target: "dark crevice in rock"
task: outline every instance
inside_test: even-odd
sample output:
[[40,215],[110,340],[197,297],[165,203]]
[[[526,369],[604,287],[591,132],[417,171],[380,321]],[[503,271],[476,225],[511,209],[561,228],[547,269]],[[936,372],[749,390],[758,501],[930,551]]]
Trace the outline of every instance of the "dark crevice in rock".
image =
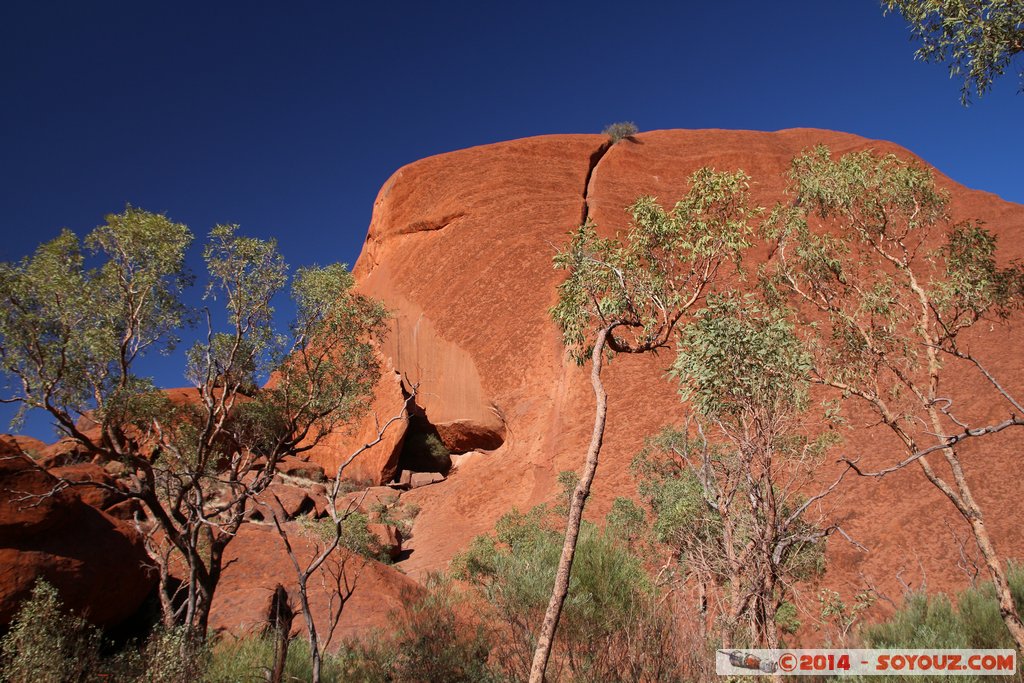
[[452,465],[450,451],[441,439],[435,426],[431,424],[422,410],[416,411],[414,406],[410,411],[409,421],[399,457],[398,465],[399,471],[406,470],[414,472],[436,472],[447,475]]
[[604,155],[610,150],[613,144],[611,141],[607,141],[591,154],[588,168],[584,183],[583,192],[583,200],[581,220],[581,224],[585,223],[589,217],[589,206],[588,201],[590,190],[590,186],[593,174]]
[[[487,451],[496,449],[504,443],[505,436],[503,426],[497,430],[493,427],[480,424],[472,420],[457,420],[435,424],[430,418],[426,410],[414,400],[407,403],[409,417],[407,425],[398,453],[395,476],[397,482],[403,474],[433,472],[446,476],[452,468],[451,456],[479,450]],[[403,384],[403,393],[408,400],[409,394]]]
[[418,472],[436,472],[447,475],[451,468],[451,452],[440,437],[436,426],[430,421],[424,408],[418,404],[414,398],[410,401],[410,395],[403,382],[402,391],[407,401],[408,421],[402,441],[398,448],[396,479],[403,471]]

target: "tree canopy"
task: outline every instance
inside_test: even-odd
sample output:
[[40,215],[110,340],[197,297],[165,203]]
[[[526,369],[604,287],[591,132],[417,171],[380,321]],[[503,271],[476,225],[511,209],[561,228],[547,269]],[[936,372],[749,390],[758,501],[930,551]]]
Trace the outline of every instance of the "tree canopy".
[[[930,170],[920,163],[862,150],[835,158],[821,146],[794,158],[791,170],[793,204],[776,208],[768,235],[776,241],[776,254],[765,288],[792,303],[812,355],[812,380],[841,398],[857,401],[873,411],[906,452],[900,461],[876,472],[867,472],[858,464],[859,454],[846,459],[861,474],[878,477],[916,463],[928,481],[944,494],[970,527],[996,588],[1004,621],[1019,647],[1024,645],[1024,626],[1010,596],[1004,558],[995,550],[977,494],[977,483],[964,466],[964,441],[977,441],[1024,424],[1024,403],[990,371],[976,341],[979,328],[1003,322],[1024,305],[1024,265],[999,262],[996,237],[976,220],[955,221],[950,214],[948,194],[937,186]],[[974,414],[969,403],[981,400],[1003,409],[1009,417],[989,421]],[[979,380],[979,387],[965,393],[963,386],[970,380]]]
[[[343,265],[299,269],[290,285],[297,312],[287,335],[274,329],[273,298],[288,285],[288,268],[274,241],[241,236],[235,224],[213,227],[202,254],[207,270],[204,308],[190,311],[181,295],[194,280],[184,261],[193,236],[185,224],[130,206],[80,240],[67,229],[19,263],[0,263],[0,368],[9,382],[3,400],[25,408],[44,409],[84,456],[123,463],[128,496],[139,500],[145,512],[135,520],[145,535],[149,553],[159,568],[165,624],[183,623],[194,637],[204,637],[212,597],[220,576],[223,554],[260,494],[272,482],[280,458],[310,449],[333,428],[363,411],[379,372],[371,342],[381,332],[386,313],[381,305],[354,292],[352,276]],[[184,374],[192,387],[183,395],[169,395],[136,370],[143,354],[174,350],[184,327],[200,323],[202,336],[187,350]],[[185,579],[177,589],[169,576],[171,565],[187,567]],[[226,316],[214,315],[212,302],[222,305]],[[99,482],[61,484],[107,486]]]
[[[898,10],[910,24],[913,39],[920,43],[915,56],[923,61],[949,62],[950,78],[962,78],[961,101],[965,104],[969,103],[972,91],[981,97],[989,90],[996,79],[1004,74],[1024,48],[1024,5],[1018,0],[882,0],[887,12]],[[1018,73],[1024,90],[1024,66]]]

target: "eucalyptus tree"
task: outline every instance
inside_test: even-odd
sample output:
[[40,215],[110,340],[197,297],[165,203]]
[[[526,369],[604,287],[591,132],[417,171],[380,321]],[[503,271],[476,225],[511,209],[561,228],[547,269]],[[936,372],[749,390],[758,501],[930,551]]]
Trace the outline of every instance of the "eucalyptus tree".
[[570,500],[564,542],[551,596],[539,633],[530,674],[531,683],[543,681],[568,586],[583,512],[597,468],[607,416],[607,397],[601,377],[606,354],[649,352],[667,346],[678,321],[702,298],[728,264],[738,262],[752,230],[752,220],[760,213],[748,201],[749,179],[742,171],[721,172],[702,167],[690,177],[688,193],[667,212],[653,197],[641,197],[629,209],[633,221],[623,237],[599,237],[597,226],[590,219],[573,232],[566,248],[555,256],[554,266],[569,273],[558,289],[559,299],[551,312],[572,358],[581,365],[591,358],[591,381],[596,401],[593,431],[582,472]]
[[[264,503],[295,573],[300,607],[306,625],[311,664],[311,683],[320,683],[324,658],[334,636],[347,600],[352,596],[360,573],[373,553],[365,518],[359,510],[362,498],[349,500],[347,504],[339,504],[345,470],[359,455],[380,443],[391,425],[409,420],[409,407],[414,403],[418,392],[418,384],[413,384],[398,413],[380,425],[374,438],[359,446],[341,462],[326,488],[326,516],[318,521],[308,520],[304,525],[305,539],[312,550],[303,557],[296,549],[280,512],[283,508],[278,498],[276,507]],[[326,623],[318,625],[311,607],[309,580],[319,573],[322,585],[329,586]],[[281,664],[276,671],[281,673],[290,632],[282,631],[277,634],[279,643],[278,656]],[[363,555],[354,559],[351,555]]]
[[[812,381],[869,408],[896,438],[906,457],[878,471],[869,472],[852,457],[847,462],[862,475],[879,476],[917,464],[927,481],[943,494],[968,524],[994,584],[1002,617],[1019,648],[1024,648],[1024,628],[1012,598],[1003,557],[997,552],[976,493],[977,481],[964,469],[964,445],[974,441],[980,451],[996,432],[1024,426],[1024,406],[1009,382],[1017,378],[996,377],[977,350],[979,341],[1020,309],[1024,298],[1024,265],[999,265],[996,238],[977,221],[954,222],[949,216],[949,195],[937,187],[929,169],[920,164],[862,150],[834,160],[826,147],[819,147],[794,158],[791,168],[793,205],[775,209],[770,231],[777,248],[768,287],[794,304],[813,355]],[[965,381],[979,384],[970,397],[1007,412],[1006,419],[989,421],[962,405]]]
[[[352,276],[343,265],[299,269],[290,285],[297,312],[288,337],[274,331],[272,299],[288,284],[288,269],[274,241],[239,236],[236,226],[219,225],[211,230],[203,255],[208,275],[204,301],[224,306],[219,316],[207,306],[192,312],[182,301],[183,290],[193,282],[184,261],[193,236],[187,226],[131,206],[85,236],[84,245],[67,229],[19,263],[0,263],[0,366],[9,381],[4,401],[25,408],[47,410],[59,431],[88,456],[123,463],[129,498],[137,499],[144,512],[135,518],[160,573],[160,596],[166,626],[183,625],[192,637],[205,638],[212,600],[223,569],[224,551],[247,519],[255,497],[270,485],[281,457],[306,451],[326,434],[361,411],[378,373],[370,339],[383,328],[384,308],[354,292]],[[138,372],[138,361],[148,352],[170,352],[179,341],[179,333],[192,320],[203,324],[201,337],[186,353],[185,375],[192,387],[184,396],[165,393]],[[256,383],[270,373],[271,381],[261,390]],[[61,486],[106,484],[62,481]]]
[[[640,491],[656,514],[655,537],[668,545],[684,577],[695,581],[703,634],[717,621],[721,647],[735,647],[738,639],[753,647],[778,647],[778,625],[787,609],[795,616],[790,600],[794,582],[814,577],[823,570],[823,541],[840,527],[814,517],[815,505],[839,486],[847,470],[813,496],[807,493],[835,436],[823,416],[828,407],[815,405],[809,396],[811,356],[800,340],[785,310],[768,305],[753,294],[712,296],[681,333],[672,373],[679,381],[690,412],[682,427],[665,428],[634,460],[633,468],[640,481]],[[745,623],[750,630],[745,638],[738,630]]]
[[[1003,75],[1024,50],[1024,5],[1018,0],[882,0],[887,13],[897,9],[911,26],[912,38],[921,43],[914,56],[924,61],[949,62],[950,77],[963,78],[961,97],[962,104],[968,105],[972,89],[978,96],[984,95],[991,87],[994,80]],[[1020,69],[1019,76],[1024,90],[1024,68]]]

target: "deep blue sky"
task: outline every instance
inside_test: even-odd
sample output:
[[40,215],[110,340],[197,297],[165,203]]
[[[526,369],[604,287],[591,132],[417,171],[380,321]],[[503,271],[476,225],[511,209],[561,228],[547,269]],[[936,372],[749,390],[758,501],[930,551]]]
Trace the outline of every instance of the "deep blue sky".
[[[995,91],[964,109],[944,66],[917,63],[901,16],[884,16],[874,0],[722,0],[718,2],[327,2],[66,2],[7,0],[0,9],[0,150],[0,261],[20,258],[65,225],[82,234],[128,202],[187,223],[200,235],[216,222],[237,222],[250,234],[275,235],[291,265],[356,260],[377,189],[397,167],[427,155],[536,134],[598,132],[611,121],[634,120],[641,129],[718,127],[766,130],[805,126],[834,129],[895,141],[922,156],[955,180],[1024,203],[1019,167],[1024,154],[1024,101],[1013,73],[997,82]],[[181,384],[179,364],[157,372],[162,384]]]

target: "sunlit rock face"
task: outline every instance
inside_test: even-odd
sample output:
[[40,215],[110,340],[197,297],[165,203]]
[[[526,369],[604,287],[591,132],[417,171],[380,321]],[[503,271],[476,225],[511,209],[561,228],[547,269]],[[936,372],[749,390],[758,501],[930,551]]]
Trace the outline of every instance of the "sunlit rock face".
[[[376,417],[385,420],[399,399],[393,385],[396,372],[407,388],[418,384],[417,402],[452,452],[481,451],[442,482],[407,492],[402,499],[422,505],[403,568],[414,577],[442,567],[477,534],[490,530],[498,517],[515,506],[522,510],[555,496],[557,472],[580,468],[592,427],[593,400],[587,370],[569,362],[549,313],[562,275],[551,268],[551,257],[585,216],[594,219],[606,235],[628,227],[626,207],[641,195],[652,195],[669,207],[687,191],[686,178],[702,165],[721,170],[743,169],[752,179],[752,199],[766,207],[785,201],[789,160],[806,148],[825,143],[837,154],[866,149],[913,159],[913,154],[892,144],[829,131],[798,129],[773,133],[713,130],[650,131],[610,146],[603,135],[544,136],[478,147],[424,159],[399,169],[380,190],[356,274],[362,291],[383,301],[392,312],[391,332],[381,347],[390,402]],[[829,584],[845,586],[865,576],[892,595],[901,594],[896,572],[917,587],[926,575],[929,590],[963,584],[966,576],[955,567],[955,546],[945,522],[962,531],[947,502],[913,469],[878,480],[850,479],[827,512],[871,552],[865,553],[838,539],[829,543]],[[616,358],[604,373],[610,400],[605,444],[588,516],[602,518],[615,497],[636,491],[627,466],[646,438],[668,423],[679,422],[685,410],[666,374],[672,353]],[[1002,554],[1011,556],[1024,542],[1015,503],[1024,493],[1024,485],[1015,472],[1012,436],[967,446],[964,457]],[[1024,208],[964,187],[937,173],[939,185],[950,192],[954,219],[981,219],[999,238],[1004,262],[1024,256]],[[1024,389],[1024,373],[1018,359],[1006,349],[1022,347],[1019,331],[987,327],[972,347],[989,358],[993,371]],[[864,414],[855,419],[841,450],[875,464],[892,463],[899,452],[895,443]],[[367,454],[368,472],[381,481],[394,475],[397,448],[393,442]],[[997,410],[978,401],[972,379],[951,387],[966,411],[982,416]],[[337,437],[334,458],[363,442],[372,425],[366,421],[354,430],[362,436]],[[751,269],[769,256],[763,247],[753,249],[746,264]],[[821,469],[821,481],[830,481],[837,471],[832,458]]]

